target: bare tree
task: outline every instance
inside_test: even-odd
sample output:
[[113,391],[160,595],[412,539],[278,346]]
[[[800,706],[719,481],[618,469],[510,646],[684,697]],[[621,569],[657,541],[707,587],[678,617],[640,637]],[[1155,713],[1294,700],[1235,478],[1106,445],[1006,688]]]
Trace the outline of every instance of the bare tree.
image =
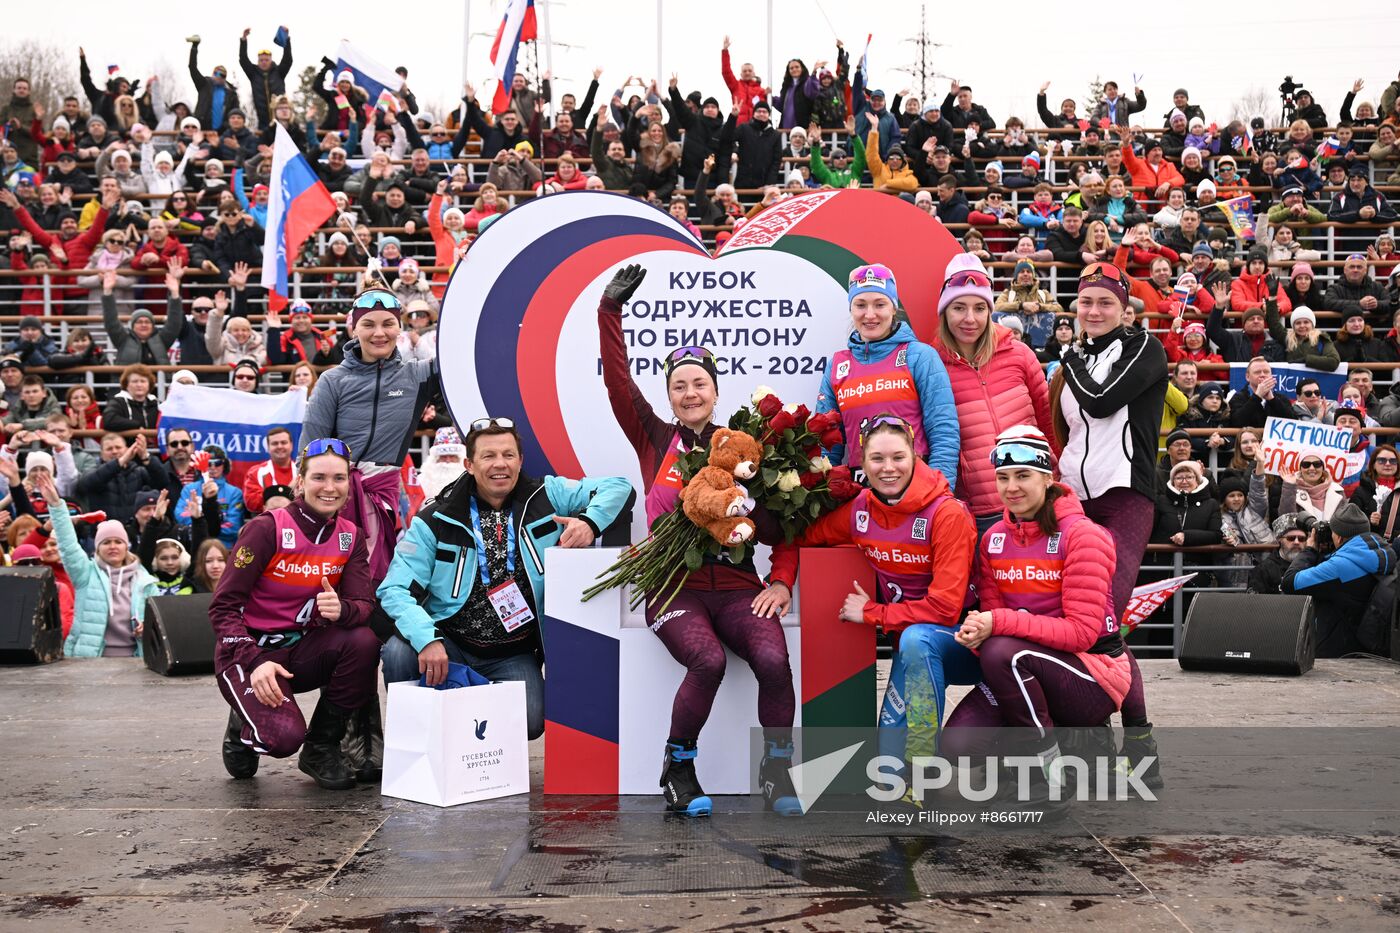
[[1230,119],[1242,121],[1247,125],[1251,118],[1255,116],[1266,116],[1273,102],[1270,93],[1263,88],[1253,86],[1245,94],[1235,100],[1231,106]]
[[23,77],[30,80],[32,97],[43,104],[51,114],[59,110],[64,96],[75,93],[82,99],[79,83],[79,72],[76,51],[30,39],[0,42],[0,94],[8,101],[13,80]]

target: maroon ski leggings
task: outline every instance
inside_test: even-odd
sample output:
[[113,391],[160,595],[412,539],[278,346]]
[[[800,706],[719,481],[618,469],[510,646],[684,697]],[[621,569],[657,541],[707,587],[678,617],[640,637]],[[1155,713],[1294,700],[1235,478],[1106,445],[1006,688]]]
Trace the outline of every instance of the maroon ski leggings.
[[[257,752],[279,758],[288,757],[299,749],[306,735],[306,721],[292,695],[320,688],[325,699],[344,710],[357,710],[373,699],[377,702],[377,674],[380,652],[379,639],[369,627],[327,626],[310,630],[289,649],[266,652],[247,667],[235,664],[217,674],[216,679],[221,693],[243,720],[242,741]],[[253,672],[264,660],[276,660],[293,675],[291,680],[278,676],[278,684],[286,700],[277,708],[264,706],[253,694],[250,680]]]
[[710,590],[684,589],[660,614],[648,606],[646,620],[674,658],[688,670],[673,700],[670,739],[695,740],[706,722],[726,668],[725,646],[749,664],[758,682],[758,719],[766,734],[777,739],[790,730],[795,716],[795,695],[785,639],[779,619],[755,617],[750,606],[759,590]]
[[[1116,618],[1121,621],[1124,617],[1136,582],[1155,519],[1155,507],[1151,499],[1132,489],[1120,487],[1109,490],[1096,498],[1081,500],[1085,515],[1109,532],[1113,539],[1116,555],[1115,569],[1111,584]],[[1122,705],[1122,718],[1125,726],[1148,726],[1144,689],[1138,662],[1129,651],[1132,674],[1131,685]]]

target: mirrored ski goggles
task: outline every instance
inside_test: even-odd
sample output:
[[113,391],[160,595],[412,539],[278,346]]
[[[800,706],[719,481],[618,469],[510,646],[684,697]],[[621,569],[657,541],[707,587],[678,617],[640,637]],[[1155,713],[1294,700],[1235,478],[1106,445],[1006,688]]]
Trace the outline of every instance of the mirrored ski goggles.
[[858,267],[851,272],[848,280],[849,284],[870,285],[894,281],[894,273],[886,266],[878,263],[865,265]]
[[991,282],[989,276],[981,272],[973,271],[959,271],[945,281],[945,288],[958,288],[968,286],[983,288],[990,288]]
[[692,346],[678,348],[670,354],[667,359],[669,363],[673,365],[687,359],[695,359],[701,361],[714,361],[714,354],[704,347]]
[[347,444],[338,438],[320,438],[310,442],[305,449],[304,455],[307,459],[327,453],[332,453],[349,461],[352,459],[351,452]]
[[1047,473],[1053,473],[1049,451],[1031,445],[1015,443],[997,445],[991,452],[990,459],[994,469],[1020,467]]
[[401,309],[401,305],[397,297],[391,292],[380,290],[375,290],[360,295],[352,302],[352,308],[356,309],[371,310],[382,309],[396,312]]

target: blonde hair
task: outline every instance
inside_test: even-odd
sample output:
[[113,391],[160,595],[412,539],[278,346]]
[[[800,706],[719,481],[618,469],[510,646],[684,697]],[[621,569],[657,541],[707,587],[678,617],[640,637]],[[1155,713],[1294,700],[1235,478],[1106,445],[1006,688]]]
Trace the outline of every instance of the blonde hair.
[[[991,306],[987,304],[988,318],[987,324],[973,345],[971,352],[965,358],[974,369],[978,369],[990,362],[995,352],[997,337],[994,323],[990,320]],[[938,339],[949,351],[960,354],[959,344],[952,332],[946,310],[939,314],[938,331]],[[977,299],[986,304],[985,299]]]
[[[1094,220],[1087,223],[1085,244],[1095,249],[1102,248],[1111,245],[1111,236],[1105,222],[1101,220]],[[1102,231],[1102,238],[1096,237],[1096,231]]]

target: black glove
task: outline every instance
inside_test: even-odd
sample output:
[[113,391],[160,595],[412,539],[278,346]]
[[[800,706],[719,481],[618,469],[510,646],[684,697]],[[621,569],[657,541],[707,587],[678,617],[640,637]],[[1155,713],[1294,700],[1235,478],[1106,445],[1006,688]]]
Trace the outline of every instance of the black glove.
[[625,304],[632,296],[645,278],[646,270],[638,264],[631,264],[617,271],[611,281],[605,288],[604,297],[614,300],[620,305]]

